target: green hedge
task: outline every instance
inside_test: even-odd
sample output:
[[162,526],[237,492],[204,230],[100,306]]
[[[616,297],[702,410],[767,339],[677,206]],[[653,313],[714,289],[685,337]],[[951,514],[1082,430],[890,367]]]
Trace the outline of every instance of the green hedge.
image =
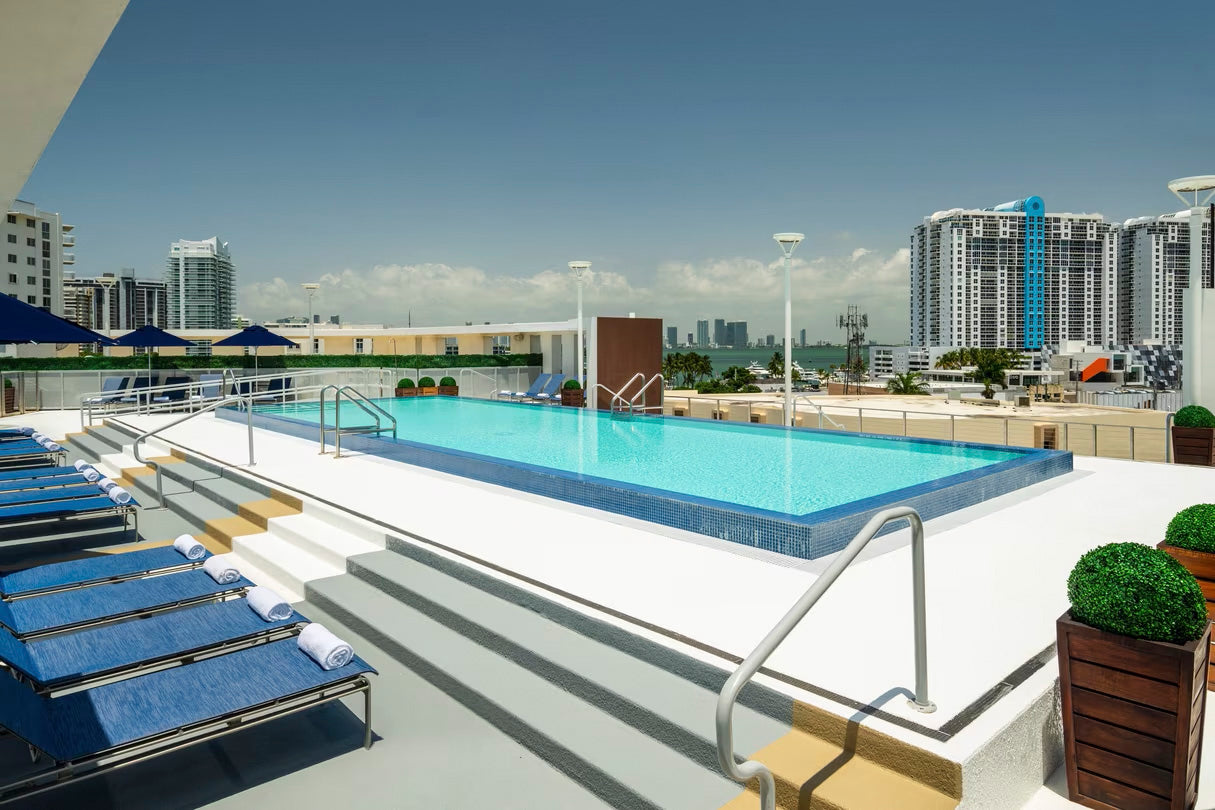
[[1197,405],[1187,405],[1179,410],[1174,417],[1174,426],[1190,428],[1215,428],[1215,414],[1203,406]]
[[1081,557],[1068,578],[1067,589],[1073,618],[1082,623],[1113,633],[1149,640],[1183,643],[1201,638],[1208,622],[1205,598],[1195,578],[1178,562],[1164,551],[1133,542],[1110,543],[1089,551]]
[[[271,355],[258,357],[257,367],[264,369],[289,368],[364,367],[407,368],[448,368],[538,366],[542,364],[542,354],[482,355],[358,355]],[[81,370],[132,370],[147,369],[147,355],[121,357],[93,356],[58,358],[0,358],[0,371]],[[255,364],[253,355],[214,356],[206,357],[153,355],[153,367],[161,369],[194,368],[253,368]]]
[[1166,530],[1165,540],[1168,545],[1200,552],[1215,553],[1215,504],[1196,504],[1180,511],[1170,521]]

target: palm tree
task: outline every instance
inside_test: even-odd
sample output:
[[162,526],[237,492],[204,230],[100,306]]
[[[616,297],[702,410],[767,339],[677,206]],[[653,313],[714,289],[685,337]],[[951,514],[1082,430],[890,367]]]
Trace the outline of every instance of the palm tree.
[[896,374],[887,381],[886,388],[889,393],[899,395],[920,395],[927,394],[927,385],[918,371],[910,371],[902,374]]

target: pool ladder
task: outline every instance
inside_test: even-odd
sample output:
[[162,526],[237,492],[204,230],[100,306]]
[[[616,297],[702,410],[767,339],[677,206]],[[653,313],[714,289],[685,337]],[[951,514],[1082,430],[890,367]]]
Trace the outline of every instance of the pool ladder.
[[[373,401],[349,385],[341,386],[330,384],[321,388],[319,398],[319,424],[320,454],[326,454],[326,434],[334,433],[335,458],[341,458],[341,436],[346,435],[369,434],[377,436],[390,429],[382,423],[381,417],[389,421],[393,439],[397,437],[397,419]],[[374,424],[360,425],[342,428],[340,406],[343,394],[354,404],[374,420]],[[326,428],[325,413],[326,392],[331,389],[335,391],[334,402],[335,423],[333,428]]]
[[[662,411],[662,393],[665,389],[665,378],[661,373],[657,373],[647,380],[642,372],[637,372],[620,388],[619,392],[614,391],[605,385],[598,383],[592,386],[588,399],[592,401],[595,390],[600,388],[612,395],[609,406],[610,413],[613,418],[631,418],[636,412]],[[646,395],[648,390],[655,381],[660,381],[659,393],[659,403],[655,405],[648,405]],[[644,382],[632,397],[627,397],[626,393],[629,387],[639,380]]]

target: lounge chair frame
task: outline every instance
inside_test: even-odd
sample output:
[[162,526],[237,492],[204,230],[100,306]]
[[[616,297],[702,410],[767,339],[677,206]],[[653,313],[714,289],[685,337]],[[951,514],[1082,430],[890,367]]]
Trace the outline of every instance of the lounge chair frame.
[[[75,582],[49,586],[0,596],[0,601],[12,602],[31,597],[41,596],[131,580],[181,572],[200,568],[206,559],[192,560],[183,557],[181,564],[122,574],[117,574]],[[136,524],[139,518],[136,512]]]
[[113,507],[72,514],[30,518],[8,522],[0,522],[0,529],[5,529],[42,523],[76,520],[94,519],[110,515],[121,516],[123,520],[123,532],[126,533],[131,526],[128,517],[133,516],[135,542],[139,540],[139,523],[138,510],[131,504],[124,505],[114,504]]
[[[371,711],[371,683],[364,672],[344,680],[281,698],[154,736],[122,745],[72,761],[56,761],[55,768],[6,784],[0,784],[0,805],[41,793],[66,783],[99,775],[201,742],[215,739],[237,731],[349,696],[363,693],[365,706],[363,748],[370,749],[372,742]],[[27,743],[32,753],[46,755],[17,735],[13,735]]]

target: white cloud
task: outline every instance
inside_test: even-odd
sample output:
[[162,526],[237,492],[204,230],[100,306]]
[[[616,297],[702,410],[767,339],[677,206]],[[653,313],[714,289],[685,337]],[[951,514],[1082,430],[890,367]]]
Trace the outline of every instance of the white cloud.
[[[545,270],[518,276],[491,273],[479,268],[424,263],[420,265],[378,265],[368,270],[347,269],[322,276],[313,311],[320,313],[340,313],[347,322],[405,324],[409,312],[415,325],[566,319],[575,315],[575,281],[567,271]],[[749,321],[752,336],[783,330],[783,277],[781,260],[766,263],[752,258],[741,257],[700,262],[664,262],[647,274],[624,274],[592,269],[585,280],[585,310],[588,315],[635,312],[643,316],[663,317],[668,324],[679,326],[681,337],[695,328],[695,320],[719,318]],[[907,248],[885,256],[858,247],[847,257],[794,258],[791,265],[795,330],[806,328],[811,339],[839,337],[834,318],[849,304],[857,304],[870,315],[870,336],[879,340],[903,340],[907,333]],[[241,288],[240,313],[259,320],[306,312],[308,302],[298,283],[278,278]]]

